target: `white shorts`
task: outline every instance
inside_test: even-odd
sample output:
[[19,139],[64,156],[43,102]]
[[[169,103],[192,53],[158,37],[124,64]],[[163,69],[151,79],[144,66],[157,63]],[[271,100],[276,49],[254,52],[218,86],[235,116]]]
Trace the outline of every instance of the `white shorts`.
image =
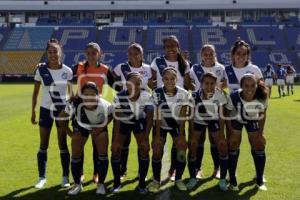
[[265,79],[265,85],[268,86],[272,86],[273,84],[273,79],[272,78],[269,78]]
[[287,76],[286,79],[286,83],[289,84],[294,84],[294,76]]
[[277,81],[277,85],[280,86],[284,86],[285,84],[285,80],[283,79],[278,79]]

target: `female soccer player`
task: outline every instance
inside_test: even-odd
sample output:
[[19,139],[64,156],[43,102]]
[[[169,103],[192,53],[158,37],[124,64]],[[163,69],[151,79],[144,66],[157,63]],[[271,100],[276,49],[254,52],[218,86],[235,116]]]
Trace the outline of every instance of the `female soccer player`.
[[[99,95],[102,95],[103,88],[104,84],[108,84],[112,87],[113,87],[114,79],[110,70],[109,71],[109,67],[100,62],[101,54],[101,49],[100,47],[97,43],[91,42],[86,45],[85,51],[85,55],[87,59],[86,61],[78,63],[76,67],[77,80],[79,91],[80,93],[80,88],[82,88],[85,84],[86,83],[90,81],[96,83],[99,93]],[[93,148],[93,162],[94,166],[93,175],[93,179],[94,183],[98,184],[97,164],[98,156],[95,144],[94,144],[92,140]],[[84,160],[84,152],[83,155],[82,159]],[[82,174],[82,179],[83,181],[84,177]]]
[[259,67],[251,63],[251,49],[249,45],[249,44],[242,40],[238,39],[234,44],[232,48],[231,49],[231,61],[232,61],[231,65],[225,67],[226,77],[227,81],[227,85],[231,91],[233,91],[239,89],[239,84],[242,76],[246,73],[251,73],[255,75],[258,79],[263,79],[263,76],[261,71]]
[[286,75],[287,75],[286,70],[283,65],[279,64],[276,66],[278,67],[276,76],[278,88],[278,91],[279,97],[283,96],[284,98],[285,94],[284,87],[285,87]]
[[[225,71],[225,67],[217,61],[216,51],[214,46],[210,44],[205,44],[201,49],[200,53],[202,62],[199,64],[194,64],[191,69],[190,74],[191,79],[195,85],[195,91],[201,90],[201,78],[204,73],[210,72],[214,74],[217,78],[217,86],[222,89],[226,86]],[[205,129],[202,134],[200,134],[197,153],[197,160],[196,164],[197,172],[197,178],[202,179],[203,175],[201,168],[202,160],[204,152],[204,143],[206,138]],[[211,152],[211,155],[213,159],[214,166],[214,170],[212,176],[216,178],[220,178],[219,162],[219,158],[218,149],[216,144],[211,134],[209,134],[209,138],[211,146],[210,148]]]
[[201,88],[197,91],[193,93],[193,116],[190,121],[190,129],[188,145],[189,146],[188,161],[188,166],[190,174],[190,179],[187,184],[187,189],[193,189],[197,185],[198,181],[196,178],[196,172],[197,152],[199,143],[198,141],[202,134],[205,134],[206,128],[208,128],[209,133],[213,139],[217,147],[219,157],[218,158],[218,163],[220,163],[221,173],[220,179],[219,186],[221,190],[226,191],[227,189],[227,183],[225,179],[226,177],[228,161],[228,153],[227,144],[224,133],[224,119],[222,119],[223,114],[225,106],[227,103],[227,97],[225,93],[221,90],[217,88],[217,77],[214,73],[208,72],[203,74],[200,80]]
[[275,80],[275,73],[271,64],[268,64],[266,70],[264,72],[264,78],[266,86],[269,88],[269,99],[271,96],[271,92],[274,80]]
[[62,117],[73,116],[73,120],[72,153],[71,169],[75,185],[73,187],[68,193],[70,195],[77,195],[82,189],[82,184],[80,178],[83,166],[82,153],[89,135],[90,133],[97,151],[97,174],[99,174],[99,180],[96,192],[96,194],[106,194],[104,183],[107,174],[108,166],[108,157],[107,153],[108,149],[108,135],[107,126],[112,119],[113,106],[105,100],[99,97],[99,93],[97,85],[93,82],[86,82],[81,89],[81,96],[77,98],[74,101],[71,108],[67,107],[61,114]]
[[[115,78],[115,80],[119,80],[123,83],[121,83],[121,87],[126,90],[126,78],[128,74],[132,72],[136,72],[139,73],[142,79],[142,86],[141,84],[142,89],[147,90],[148,90],[148,87],[152,89],[153,87],[151,69],[149,65],[143,62],[143,49],[141,45],[137,43],[132,43],[128,48],[127,52],[128,54],[128,60],[126,63],[122,63],[118,65],[113,69],[113,73]],[[126,177],[127,169],[127,164],[129,152],[129,147],[131,139],[131,134],[128,134],[126,140],[124,141],[122,150],[121,155],[121,180],[125,175]]]
[[292,95],[294,94],[293,87],[294,83],[294,79],[296,76],[296,72],[294,68],[290,65],[287,66],[286,74],[287,72],[286,76],[287,92],[289,96],[290,92],[290,90]]
[[67,94],[67,89],[69,92],[69,96],[72,97],[72,88],[70,82],[73,77],[72,69],[61,63],[62,49],[59,43],[56,39],[51,39],[47,44],[46,51],[48,62],[39,64],[35,74],[34,81],[35,79],[32,101],[32,111],[31,120],[32,124],[37,124],[36,119],[36,108],[38,95],[41,85],[43,93],[40,109],[39,128],[40,126],[40,148],[37,154],[39,177],[38,183],[34,186],[39,189],[43,188],[46,182],[46,174],[47,152],[50,134],[54,120],[55,120],[58,134],[58,143],[60,151],[61,163],[63,171],[62,186],[65,187],[70,187],[68,176],[69,176],[70,154],[67,145],[66,132],[59,127],[57,117],[61,110],[63,110],[66,104]]
[[[177,74],[177,80],[176,85],[183,88],[194,90],[194,86],[192,83],[189,75],[190,71],[190,67],[188,62],[184,58],[180,49],[180,43],[176,36],[171,35],[163,39],[164,51],[165,55],[160,57],[156,57],[151,64],[153,83],[154,88],[158,88],[163,86],[162,74],[163,70],[167,67],[172,67],[176,70]],[[171,163],[169,173],[171,180],[175,180],[176,151],[174,143],[173,145],[171,155]]]
[[122,147],[129,134],[133,133],[136,139],[138,149],[139,177],[139,184],[136,189],[139,193],[143,194],[147,193],[145,179],[147,175],[149,164],[149,135],[153,122],[153,111],[154,109],[151,95],[149,93],[142,89],[142,79],[140,73],[136,72],[130,72],[127,76],[127,80],[126,89],[117,94],[114,101],[115,112],[112,147],[112,156],[111,161],[114,178],[114,184],[110,191],[114,193],[119,191],[121,187],[120,178],[120,163]]
[[239,154],[238,152],[241,141],[242,128],[245,127],[248,134],[248,138],[251,146],[251,151],[255,166],[256,172],[256,181],[257,187],[261,190],[268,190],[263,181],[263,175],[266,161],[265,148],[264,128],[266,117],[267,100],[268,96],[268,90],[262,81],[257,79],[255,75],[248,73],[246,73],[241,79],[240,85],[242,89],[234,91],[230,96],[229,102],[225,107],[232,112],[230,112],[230,118],[228,125],[231,133],[228,139],[229,141],[229,164],[228,166],[230,178],[230,189],[235,191],[239,190],[236,177],[235,175],[236,171]]
[[185,168],[186,162],[186,153],[187,143],[185,137],[184,129],[185,129],[186,114],[189,102],[189,96],[187,91],[180,87],[176,86],[177,80],[177,70],[172,67],[168,67],[163,70],[162,74],[162,78],[164,86],[154,90],[153,94],[156,107],[155,122],[155,126],[153,132],[152,144],[153,154],[152,160],[153,180],[148,187],[149,191],[154,193],[159,192],[160,188],[161,174],[161,160],[163,155],[163,151],[164,145],[166,141],[166,137],[168,132],[170,133],[173,139],[173,143],[175,144],[177,152],[176,153],[176,171],[175,184],[179,190],[183,191],[187,190],[186,186],[181,179],[183,173]]

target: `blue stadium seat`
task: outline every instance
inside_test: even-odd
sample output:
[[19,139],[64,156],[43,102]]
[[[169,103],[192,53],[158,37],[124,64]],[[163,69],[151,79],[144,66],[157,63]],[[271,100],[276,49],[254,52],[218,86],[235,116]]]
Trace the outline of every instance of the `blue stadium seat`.
[[53,28],[35,27],[31,27],[29,28],[15,28],[11,33],[5,44],[3,49],[6,50],[17,50],[15,51],[22,50],[45,50],[47,41],[51,38],[53,32]]
[[188,34],[188,28],[168,28],[165,27],[161,28],[150,28],[147,32],[147,42],[146,46],[147,50],[162,50],[163,48],[162,39],[167,36],[170,35],[176,35],[181,44],[181,48],[184,49],[188,49],[189,45]]
[[239,36],[244,40],[248,42],[254,50],[273,50],[277,49],[278,50],[282,50],[287,48],[284,38],[283,31],[279,29],[276,27],[247,27],[249,28],[244,27],[240,27],[239,30]]
[[0,49],[2,49],[4,44],[7,40],[9,34],[11,30],[8,28],[0,28]]
[[127,50],[128,46],[133,42],[141,43],[142,41],[142,31],[141,27],[129,27],[131,28],[125,27],[117,27],[119,28],[111,27],[107,27],[102,30],[99,31],[99,35],[98,40],[99,44],[106,50],[109,51],[123,50]]
[[66,50],[84,50],[86,44],[92,41],[95,42],[96,40],[96,28],[85,28],[78,26],[80,27],[69,27],[65,28],[61,27],[56,31],[54,33],[54,37],[58,39],[61,43],[65,51]]

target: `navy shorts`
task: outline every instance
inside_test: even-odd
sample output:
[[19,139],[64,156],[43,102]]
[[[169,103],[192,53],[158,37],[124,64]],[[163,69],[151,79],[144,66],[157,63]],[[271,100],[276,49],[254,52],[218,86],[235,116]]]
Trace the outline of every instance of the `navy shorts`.
[[[160,129],[160,136],[165,139],[166,139],[168,133],[170,133],[170,134],[172,137],[173,138],[177,137],[181,134],[180,133],[179,127],[175,127],[177,128],[174,128],[170,130],[165,129],[161,128]],[[153,136],[157,135],[156,134],[156,128],[154,125],[153,130]]]
[[232,120],[231,123],[233,129],[240,131],[242,131],[244,125],[248,133],[255,132],[259,131],[259,122],[256,120],[251,120],[247,121],[247,123],[246,124],[242,123],[240,123],[240,122],[236,120]]
[[197,131],[201,132],[205,131],[205,130],[207,126],[209,133],[212,133],[220,131],[220,125],[218,120],[211,120],[206,122],[207,124],[208,125],[197,124],[199,123],[194,123],[194,130]]
[[142,119],[135,122],[137,123],[134,124],[127,124],[120,121],[120,133],[123,135],[130,135],[132,131],[134,133],[132,134],[137,134],[144,133],[146,129],[146,119]]
[[52,111],[48,109],[41,107],[40,108],[39,125],[39,126],[51,129],[53,124],[54,119],[57,127],[59,127],[58,121],[56,120],[52,117],[58,117],[59,113],[63,110],[53,111]]
[[[75,133],[79,133],[84,137],[88,138],[89,136],[91,131],[79,125],[78,122],[74,119],[72,120],[73,132]],[[104,132],[108,132],[107,127],[107,125],[104,130]]]

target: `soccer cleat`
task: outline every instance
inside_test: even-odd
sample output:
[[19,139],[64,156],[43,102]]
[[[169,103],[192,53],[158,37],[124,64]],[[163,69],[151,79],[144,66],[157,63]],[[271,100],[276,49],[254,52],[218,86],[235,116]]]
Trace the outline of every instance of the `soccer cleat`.
[[[263,183],[266,183],[267,181],[264,175],[263,177]],[[254,180],[256,180],[257,176],[256,178],[256,174],[253,179]]]
[[201,180],[204,179],[204,175],[202,171],[203,170],[198,170],[196,174],[196,178]]
[[219,184],[219,188],[223,191],[227,191],[228,189],[228,185],[226,179],[220,179]]
[[125,172],[120,176],[120,180],[122,180],[127,176],[127,172]]
[[220,179],[220,175],[221,177],[220,173],[220,169],[218,168],[216,169],[215,169],[212,175],[213,178]]
[[81,184],[83,184],[85,179],[85,176],[82,174],[80,178]]
[[239,187],[237,185],[235,186],[230,184],[228,188],[232,191],[239,191]]
[[118,193],[120,191],[121,187],[121,185],[117,185],[119,186],[113,186],[110,190],[111,193]]
[[35,186],[36,189],[40,189],[43,188],[47,181],[46,182],[46,178],[42,177],[39,177],[39,178],[38,182]]
[[135,188],[135,191],[139,193],[140,194],[147,194],[148,193],[148,189],[146,188],[142,188],[138,186]]
[[198,184],[198,180],[195,178],[190,178],[187,184],[186,185],[187,189],[190,190],[191,190]]
[[267,191],[267,188],[265,184],[260,185],[256,184],[256,186],[259,190],[263,191]]
[[160,190],[160,183],[155,180],[153,180],[148,186],[148,191],[152,193],[158,193]]
[[187,191],[187,187],[182,180],[179,180],[175,181],[175,184],[178,190],[183,191]]
[[64,176],[62,180],[62,184],[60,185],[64,188],[66,188],[70,187],[69,178],[66,176]]
[[105,195],[106,193],[104,184],[98,184],[96,191],[96,194]]
[[83,190],[83,188],[81,184],[76,184],[72,187],[73,188],[68,191],[68,195],[73,195],[71,196],[76,195]]
[[96,184],[98,184],[99,179],[97,178],[99,178],[98,174],[94,174],[93,177],[93,182]]
[[176,170],[172,171],[169,171],[169,178],[173,183],[175,181],[176,171]]

